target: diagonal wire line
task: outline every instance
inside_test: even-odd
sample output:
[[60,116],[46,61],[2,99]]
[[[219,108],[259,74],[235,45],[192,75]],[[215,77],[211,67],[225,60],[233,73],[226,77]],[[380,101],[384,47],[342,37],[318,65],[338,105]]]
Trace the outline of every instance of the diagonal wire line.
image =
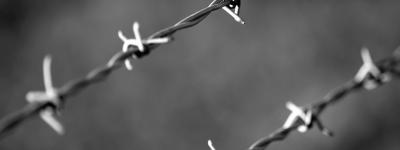
[[[314,124],[325,135],[329,136],[333,136],[332,132],[325,128],[321,122],[318,117],[325,109],[334,104],[342,100],[346,96],[351,93],[362,90],[372,90],[368,85],[369,82],[373,82],[378,86],[384,84],[381,78],[374,77],[370,74],[366,74],[365,79],[360,81],[359,79],[355,78],[328,93],[326,96],[322,98],[322,101],[312,104],[306,108],[301,108],[305,112],[311,112],[311,122],[308,124],[304,123],[307,122],[299,116],[296,120],[293,120],[292,124],[287,127],[283,127],[279,128],[272,133],[266,136],[259,139],[251,145],[248,149],[251,150],[265,150],[271,143],[285,140],[289,135],[292,131],[298,130],[302,132],[299,127],[306,126],[309,130]],[[396,76],[400,76],[400,47],[395,50],[391,56],[376,62],[376,66],[381,72],[382,77],[385,75],[390,75],[394,77]]]
[[[90,85],[103,81],[114,71],[120,68],[124,65],[124,61],[133,57],[139,59],[147,55],[156,48],[162,44],[144,44],[144,51],[139,51],[137,46],[129,46],[128,51],[125,52],[121,51],[113,55],[109,61],[104,65],[96,68],[90,71],[87,75],[82,78],[69,81],[59,88],[57,90],[57,95],[60,100],[61,105],[65,103],[66,99],[77,94]],[[23,122],[30,118],[34,117],[42,111],[49,108],[53,109],[58,110],[60,106],[56,105],[50,101],[39,101],[37,102],[29,103],[24,107],[19,110],[8,115],[4,117],[0,120],[0,139],[6,136],[18,126]],[[222,8],[229,4],[232,0],[213,0],[210,5],[194,13],[183,19],[177,23],[171,26],[154,33],[146,39],[149,40],[159,38],[171,38],[174,33],[180,30],[195,26],[202,21],[212,12]]]

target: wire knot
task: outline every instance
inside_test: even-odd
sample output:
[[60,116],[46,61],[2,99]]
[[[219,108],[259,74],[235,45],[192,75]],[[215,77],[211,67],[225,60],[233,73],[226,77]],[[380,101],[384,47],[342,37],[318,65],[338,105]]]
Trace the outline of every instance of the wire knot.
[[[139,52],[146,52],[146,48],[145,46],[149,44],[163,44],[168,43],[171,39],[167,37],[161,38],[146,39],[142,39],[139,30],[139,24],[138,22],[134,22],[133,25],[133,30],[135,38],[134,39],[130,39],[126,38],[122,32],[122,31],[119,30],[118,33],[119,38],[123,41],[122,51],[124,52],[128,52],[128,48],[131,46],[135,46],[137,47]],[[125,59],[125,65],[128,70],[132,70],[132,66],[130,62],[131,61],[127,59],[126,61]],[[137,56],[133,55],[132,54],[133,59],[137,59]]]
[[291,112],[291,113],[287,119],[283,126],[284,129],[290,128],[300,123],[300,125],[296,128],[299,132],[303,133],[311,129],[315,123],[317,125],[319,129],[324,135],[329,136],[333,136],[333,133],[329,130],[323,126],[322,122],[319,119],[314,113],[312,109],[311,109],[300,107],[291,102],[287,102],[286,104],[287,110],[288,108]]
[[59,111],[61,107],[61,100],[60,96],[57,91],[57,89],[53,86],[52,82],[51,71],[51,57],[47,55],[44,59],[43,64],[43,71],[44,81],[45,91],[29,91],[26,96],[27,101],[30,103],[49,103],[54,107],[44,109],[40,111],[40,116],[49,126],[59,134],[64,134],[64,129],[61,123],[56,119],[55,114],[60,115]]
[[363,59],[363,64],[359,70],[354,78],[354,80],[358,83],[362,83],[363,87],[368,90],[372,90],[376,88],[384,83],[389,82],[391,79],[391,75],[387,72],[384,71],[377,67],[373,61],[369,51],[366,47],[361,50],[362,61]]

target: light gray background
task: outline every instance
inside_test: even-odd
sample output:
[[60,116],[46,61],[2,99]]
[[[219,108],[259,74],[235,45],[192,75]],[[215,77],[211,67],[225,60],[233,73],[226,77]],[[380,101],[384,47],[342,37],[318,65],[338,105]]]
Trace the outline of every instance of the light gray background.
[[[207,139],[212,138],[217,150],[244,150],[255,140],[272,132],[283,124],[289,112],[285,107],[285,102],[290,100],[299,105],[304,105],[318,101],[332,89],[351,79],[361,65],[360,50],[362,46],[369,47],[375,60],[389,56],[400,43],[400,1],[346,0],[242,0],[242,16],[248,24],[244,26],[234,22],[223,10],[213,13],[199,25],[176,34],[174,42],[160,47],[148,57],[134,63],[134,70],[130,72],[122,69],[112,74],[107,81],[90,87],[77,96],[68,100],[61,119],[67,130],[66,136],[57,136],[41,119],[35,118],[25,123],[6,139],[0,142],[0,150],[161,150],[208,150]],[[72,79],[80,77],[95,67],[105,63],[114,53],[121,50],[122,43],[117,36],[117,31],[122,30],[128,37],[133,37],[132,22],[140,21],[142,35],[147,36],[174,23],[209,4],[210,0],[78,0],[72,1],[50,0],[2,0],[0,4],[0,44],[1,48],[0,63],[0,116],[4,116],[25,105],[25,93],[31,90],[43,90],[41,61],[47,53],[53,56],[53,76],[55,84],[59,86]],[[305,134],[293,133],[286,141],[272,144],[268,149],[275,150],[340,150],[368,149],[398,150],[400,137],[399,98],[400,82],[396,80],[376,90],[351,94],[342,102],[328,109],[321,117],[326,126],[336,132],[335,138],[325,137],[314,130]]]

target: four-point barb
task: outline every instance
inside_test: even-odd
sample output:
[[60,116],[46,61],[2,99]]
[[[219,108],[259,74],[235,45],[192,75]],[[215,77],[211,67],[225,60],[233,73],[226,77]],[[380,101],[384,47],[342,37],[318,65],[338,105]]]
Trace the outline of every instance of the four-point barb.
[[[160,38],[143,40],[141,37],[139,30],[139,26],[138,22],[134,22],[133,25],[133,30],[135,38],[136,39],[129,39],[124,36],[122,32],[123,31],[118,31],[118,35],[120,39],[124,42],[123,45],[122,50],[123,52],[127,52],[130,45],[131,47],[132,45],[137,47],[139,51],[144,52],[145,50],[145,45],[150,44],[162,44],[166,43],[170,41],[170,38]],[[128,70],[132,70],[132,66],[130,62],[131,61],[127,59],[126,61],[125,59],[125,65]],[[133,58],[136,59],[136,58],[133,54]]]
[[58,93],[55,87],[53,87],[51,75],[51,57],[47,55],[44,59],[43,64],[43,73],[44,79],[45,91],[31,91],[27,93],[26,98],[29,103],[46,103],[46,102],[50,103],[55,107],[45,108],[47,109],[41,111],[40,113],[40,117],[53,129],[59,134],[64,134],[64,129],[61,123],[55,118],[55,113],[56,115],[60,106],[60,98]]
[[246,24],[245,23],[241,18],[239,15],[240,11],[240,7],[241,3],[240,0],[230,0],[230,3],[226,6],[222,7],[223,9],[224,10],[230,15],[234,18],[234,20],[242,24]]
[[292,127],[296,125],[300,120],[301,124],[297,126],[297,130],[302,133],[303,133],[309,130],[315,123],[320,131],[321,130],[324,135],[329,136],[333,136],[333,134],[331,131],[324,127],[322,123],[318,118],[313,112],[312,109],[308,109],[300,107],[291,102],[286,102],[286,106],[291,112],[291,113],[287,119],[283,126],[284,130]]
[[371,90],[386,82],[390,81],[391,78],[389,74],[382,71],[375,65],[373,61],[369,51],[366,47],[361,50],[362,61],[363,59],[363,64],[354,78],[355,81],[359,83],[363,83],[363,87],[368,90]]
[[306,110],[302,110],[304,109],[300,107],[291,102],[287,102],[286,104],[287,110],[288,108],[291,112],[291,113],[287,119],[283,126],[283,128],[289,128],[293,126],[299,119],[304,123],[297,128],[299,132],[305,132],[308,130],[311,123],[312,115],[311,111]]

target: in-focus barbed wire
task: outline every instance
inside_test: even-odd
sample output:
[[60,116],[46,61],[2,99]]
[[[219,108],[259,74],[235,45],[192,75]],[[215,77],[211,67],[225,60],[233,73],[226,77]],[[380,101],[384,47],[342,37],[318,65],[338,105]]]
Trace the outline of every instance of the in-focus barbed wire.
[[114,71],[120,68],[125,64],[128,70],[133,69],[130,63],[130,59],[140,59],[147,55],[154,49],[163,44],[169,43],[173,39],[172,35],[177,31],[194,26],[201,22],[203,20],[212,12],[222,8],[236,21],[244,25],[244,21],[239,17],[240,4],[240,0],[213,0],[210,5],[194,13],[183,19],[174,25],[161,30],[151,35],[146,39],[142,39],[139,32],[139,24],[135,22],[133,27],[135,39],[129,39],[124,36],[121,31],[118,32],[118,36],[124,43],[121,51],[113,55],[109,61],[104,65],[91,70],[87,75],[82,78],[69,81],[59,88],[53,87],[50,70],[51,56],[46,56],[43,63],[43,70],[45,86],[45,91],[36,92],[28,92],[26,98],[29,103],[21,109],[11,114],[6,116],[0,120],[0,140],[7,135],[14,129],[23,122],[28,119],[39,114],[43,120],[51,126],[57,133],[62,134],[64,133],[64,129],[61,123],[57,121],[55,115],[58,114],[68,98],[79,93],[81,91],[90,85],[103,81]]
[[375,63],[371,57],[368,48],[362,48],[361,53],[363,64],[353,79],[327,94],[321,101],[305,107],[296,106],[293,102],[287,102],[286,106],[291,112],[291,113],[282,127],[265,137],[261,138],[252,144],[248,149],[251,150],[265,150],[271,143],[284,140],[291,132],[297,130],[300,132],[305,132],[311,129],[315,125],[325,136],[333,136],[333,133],[323,125],[319,118],[320,114],[328,107],[336,103],[341,100],[347,95],[353,92],[358,91],[363,89],[368,90],[372,90],[392,80],[393,77],[400,77],[400,48],[397,48],[390,57],[380,60]]

